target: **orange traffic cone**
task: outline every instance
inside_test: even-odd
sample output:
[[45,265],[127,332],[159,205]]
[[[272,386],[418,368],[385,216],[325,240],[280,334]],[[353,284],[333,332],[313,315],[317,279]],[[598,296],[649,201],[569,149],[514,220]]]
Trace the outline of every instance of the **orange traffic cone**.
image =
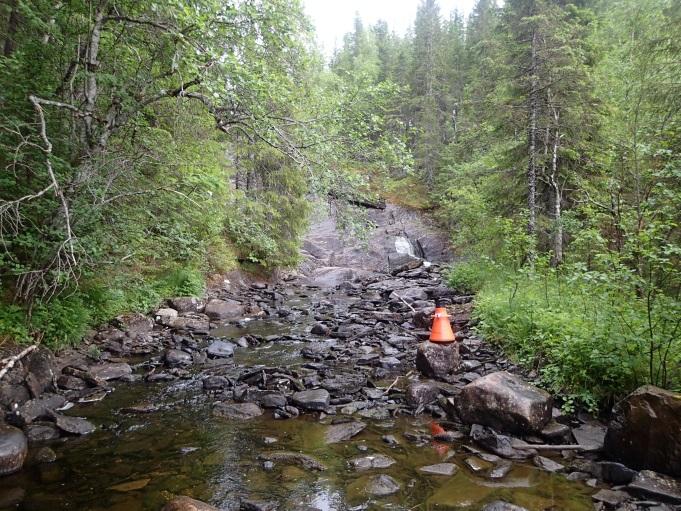
[[445,307],[436,307],[434,312],[431,333],[429,340],[435,343],[450,343],[455,341],[455,335],[452,329],[447,312]]

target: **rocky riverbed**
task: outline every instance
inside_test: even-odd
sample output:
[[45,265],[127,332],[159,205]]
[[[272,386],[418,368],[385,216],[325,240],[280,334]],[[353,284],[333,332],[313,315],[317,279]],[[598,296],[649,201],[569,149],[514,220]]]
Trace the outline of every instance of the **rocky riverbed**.
[[[602,456],[607,426],[588,416],[563,416],[549,395],[528,383],[527,375],[473,333],[471,321],[472,298],[445,287],[442,278],[447,243],[418,215],[391,206],[371,213],[377,226],[365,244],[342,242],[329,220],[316,225],[305,243],[307,259],[301,271],[274,282],[233,277],[201,299],[176,296],[151,315],[124,315],[91,336],[82,346],[56,357],[41,348],[27,356],[1,381],[0,398],[7,423],[0,430],[0,509],[186,510],[215,508],[187,497],[224,509],[399,509],[574,510],[606,509],[662,511],[680,509],[681,489],[677,480],[650,470],[634,470]],[[424,344],[435,300],[447,307],[457,334],[457,343],[444,349]],[[644,467],[671,473],[678,462],[672,437],[663,451],[622,460],[633,466],[647,455]],[[617,426],[607,434],[612,448],[633,431],[624,406]],[[678,410],[653,388],[631,401],[640,410],[650,394],[670,411],[672,433]]]

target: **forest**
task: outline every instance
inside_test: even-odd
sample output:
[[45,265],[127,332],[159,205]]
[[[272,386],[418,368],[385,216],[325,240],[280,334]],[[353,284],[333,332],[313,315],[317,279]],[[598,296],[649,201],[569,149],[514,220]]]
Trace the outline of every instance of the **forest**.
[[411,31],[398,35],[384,22],[366,26],[360,16],[328,63],[314,42],[314,30],[299,1],[145,0],[11,0],[0,5],[0,342],[39,342],[56,348],[78,342],[88,329],[126,311],[148,311],[172,295],[200,295],[213,278],[237,267],[270,273],[298,264],[301,238],[319,207],[332,211],[344,229],[361,234],[365,222],[356,203],[381,198],[434,215],[451,238],[456,257],[448,275],[449,285],[464,293],[474,293],[477,330],[532,372],[547,390],[564,395],[564,408],[596,411],[645,382],[681,391],[681,2],[669,0],[479,0],[469,17],[441,11],[436,0],[422,0]]

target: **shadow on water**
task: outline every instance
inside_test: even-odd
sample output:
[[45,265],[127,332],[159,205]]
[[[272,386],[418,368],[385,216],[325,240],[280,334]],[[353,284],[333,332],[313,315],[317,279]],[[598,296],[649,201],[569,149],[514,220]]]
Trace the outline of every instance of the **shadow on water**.
[[[212,417],[210,399],[202,393],[200,379],[169,383],[121,384],[109,397],[98,403],[74,408],[70,413],[88,418],[100,427],[91,435],[50,444],[59,458],[54,463],[40,464],[30,460],[22,472],[0,479],[0,510],[10,495],[24,495],[17,509],[35,511],[77,510],[110,511],[158,511],[171,496],[188,495],[226,509],[237,509],[240,497],[280,501],[280,509],[300,509],[304,503],[322,511],[357,509],[477,510],[490,500],[503,499],[536,511],[551,509],[570,511],[591,510],[590,488],[524,464],[516,464],[503,481],[493,482],[470,472],[462,461],[470,455],[460,445],[436,446],[409,444],[402,432],[428,432],[428,417],[369,422],[369,427],[349,442],[326,446],[322,438],[327,425],[307,416],[292,420],[274,421],[269,414],[243,423]],[[290,365],[297,362],[302,342],[281,340],[236,350],[236,364]],[[226,325],[212,335],[234,339],[247,334],[262,336],[303,333],[312,318],[302,313],[292,321],[256,320],[239,325]],[[272,450],[294,451],[312,455],[328,467],[324,472],[310,472],[297,466],[278,463],[268,472],[257,455]],[[367,477],[382,472],[395,478],[402,487],[397,494],[374,500],[363,492]],[[349,458],[380,452],[397,460],[387,469],[358,473],[347,467]],[[419,473],[418,468],[446,460],[458,464],[458,472],[450,478]],[[127,414],[121,409],[142,403],[153,403],[159,410],[146,414]],[[387,433],[395,434],[401,444],[391,447],[380,438]],[[313,298],[304,297],[297,306],[303,311]],[[264,437],[274,437],[279,441],[267,446]]]

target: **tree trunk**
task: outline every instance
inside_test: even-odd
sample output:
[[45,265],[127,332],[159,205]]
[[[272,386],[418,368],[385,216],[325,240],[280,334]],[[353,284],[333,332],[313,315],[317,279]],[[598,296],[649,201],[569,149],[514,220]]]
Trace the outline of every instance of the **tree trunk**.
[[536,137],[538,110],[537,61],[537,34],[533,29],[531,45],[531,67],[530,71],[531,75],[529,97],[529,123],[528,140],[529,144],[528,153],[527,183],[528,189],[528,223],[527,228],[528,232],[533,239],[536,235]]
[[558,183],[557,174],[557,158],[559,143],[559,133],[557,128],[554,135],[551,168],[551,182],[554,193],[554,215],[555,227],[553,244],[554,246],[553,265],[557,266],[562,262],[563,256],[563,229],[561,215],[562,192]]
[[15,37],[18,27],[20,21],[20,17],[17,9],[16,0],[11,2],[11,3],[4,44],[3,53],[5,57],[10,57],[16,48],[16,44]]

